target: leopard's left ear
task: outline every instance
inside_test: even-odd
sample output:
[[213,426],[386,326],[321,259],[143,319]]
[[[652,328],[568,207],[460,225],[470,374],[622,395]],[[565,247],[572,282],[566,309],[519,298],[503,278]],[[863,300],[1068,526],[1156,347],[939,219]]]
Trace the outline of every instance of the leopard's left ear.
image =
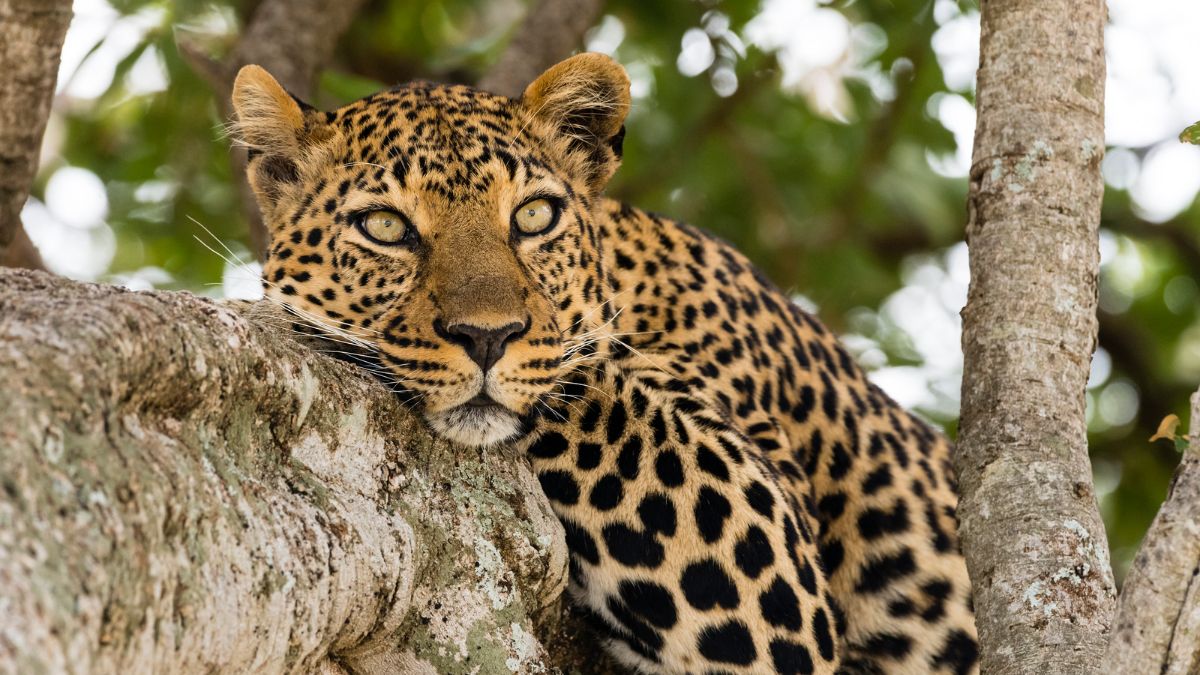
[[620,165],[625,118],[630,106],[630,82],[624,68],[611,58],[600,53],[584,53],[569,58],[551,67],[526,88],[520,103],[533,115],[551,124],[556,131],[566,153],[579,162],[589,181],[599,191]]

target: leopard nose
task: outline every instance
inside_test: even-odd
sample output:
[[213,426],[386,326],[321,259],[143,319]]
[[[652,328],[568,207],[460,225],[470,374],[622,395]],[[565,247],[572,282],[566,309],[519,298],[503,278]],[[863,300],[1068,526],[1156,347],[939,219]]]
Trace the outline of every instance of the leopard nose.
[[454,323],[445,327],[450,340],[462,346],[472,360],[486,373],[504,354],[507,344],[526,330],[528,322],[513,322],[497,328],[483,327],[462,323]]

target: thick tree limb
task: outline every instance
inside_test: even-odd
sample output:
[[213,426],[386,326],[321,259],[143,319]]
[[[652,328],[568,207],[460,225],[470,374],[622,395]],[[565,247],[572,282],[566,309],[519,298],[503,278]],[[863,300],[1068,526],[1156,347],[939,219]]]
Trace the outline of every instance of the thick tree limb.
[[274,314],[251,309],[257,321],[186,293],[137,293],[61,280],[42,273],[0,270],[0,594],[0,672],[337,672],[332,663],[356,673],[480,673],[543,672],[546,651],[535,637],[535,618],[553,610],[567,573],[562,533],[525,462],[504,452],[457,451],[432,439],[383,386],[344,364],[313,354],[288,338]]
[[26,237],[17,233],[21,228],[20,216],[36,172],[42,139],[54,94],[63,40],[72,16],[71,0],[0,0],[0,104],[0,264],[26,267],[40,267],[40,259]]
[[579,49],[584,35],[600,15],[604,0],[537,0],[514,32],[510,42],[496,63],[478,83],[480,89],[516,98],[521,95],[527,85],[548,68]]
[[[365,0],[264,0],[259,3],[232,52],[224,62],[215,61],[194,44],[181,40],[179,45],[181,52],[214,89],[225,118],[232,117],[231,97],[233,78],[243,65],[256,64],[266,68],[293,94],[303,99],[311,95],[319,72],[329,62],[338,41]],[[264,253],[269,240],[255,197],[243,178],[239,182],[244,212],[249,222],[252,249],[260,259]],[[236,147],[232,152],[233,172],[235,176],[245,176],[245,151]]]
[[1156,673],[1185,675],[1200,671],[1200,521],[1200,410],[1199,392],[1192,395],[1189,445],[1177,470],[1167,498],[1146,535],[1123,585],[1111,640],[1104,661],[1106,671],[1117,673]]
[[1098,230],[1102,190],[1105,7],[1102,0],[1004,0],[982,4],[982,38],[977,101],[978,119],[970,183],[968,237],[972,283],[963,317],[964,371],[960,438],[956,460],[962,496],[959,513],[963,547],[974,588],[983,672],[995,675],[1014,673],[1091,673],[1102,660],[1115,598],[1104,527],[1098,512],[1088,457],[1085,417],[1085,388],[1097,331]]

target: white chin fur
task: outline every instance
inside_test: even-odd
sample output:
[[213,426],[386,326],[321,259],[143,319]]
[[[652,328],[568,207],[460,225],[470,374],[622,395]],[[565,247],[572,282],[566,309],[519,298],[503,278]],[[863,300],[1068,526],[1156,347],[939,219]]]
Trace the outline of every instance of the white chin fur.
[[510,439],[517,435],[520,430],[520,422],[516,415],[499,407],[487,408],[474,408],[467,406],[461,406],[443,412],[427,415],[426,419],[434,431],[439,435],[460,445],[476,447],[494,445]]

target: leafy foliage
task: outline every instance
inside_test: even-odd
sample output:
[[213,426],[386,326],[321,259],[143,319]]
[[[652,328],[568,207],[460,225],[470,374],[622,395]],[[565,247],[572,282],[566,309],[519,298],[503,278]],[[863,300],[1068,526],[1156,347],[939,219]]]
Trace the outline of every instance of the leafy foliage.
[[1180,135],[1180,142],[1189,143],[1195,145],[1200,145],[1200,121],[1191,125],[1182,131]]

